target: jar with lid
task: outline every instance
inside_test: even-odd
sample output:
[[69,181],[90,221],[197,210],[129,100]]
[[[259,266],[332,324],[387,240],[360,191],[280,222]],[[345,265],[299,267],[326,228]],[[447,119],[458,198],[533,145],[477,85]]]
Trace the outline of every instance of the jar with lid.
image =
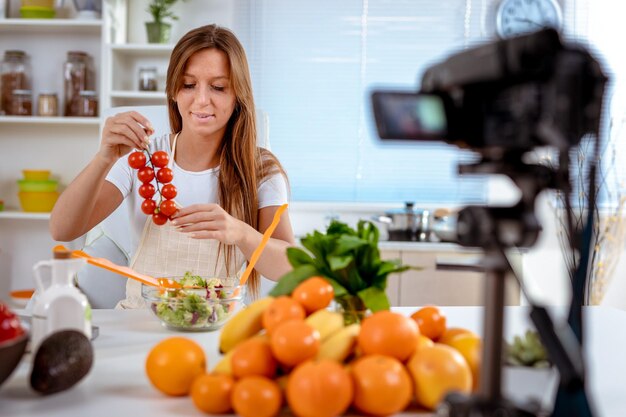
[[5,50],[3,61],[0,64],[0,115],[3,111],[6,114],[11,115],[13,92],[15,90],[24,90],[30,88],[31,72],[30,63],[27,55],[24,51],[18,50]]
[[139,84],[138,89],[141,91],[157,91],[157,80],[156,82],[157,69],[154,67],[139,67]]
[[91,59],[87,53],[80,51],[69,51],[67,54],[67,59],[64,65],[64,103],[65,108],[64,113],[65,116],[79,116],[81,103],[79,95],[81,91],[89,90],[93,90],[95,84],[95,80],[92,63]]
[[37,115],[47,117],[58,116],[58,99],[56,93],[41,93],[38,98],[38,108]]
[[10,111],[9,114],[19,116],[32,116],[32,90],[16,89],[12,92]]
[[79,103],[78,114],[75,116],[88,117],[97,117],[98,113],[98,97],[96,92],[92,90],[84,90],[79,93]]

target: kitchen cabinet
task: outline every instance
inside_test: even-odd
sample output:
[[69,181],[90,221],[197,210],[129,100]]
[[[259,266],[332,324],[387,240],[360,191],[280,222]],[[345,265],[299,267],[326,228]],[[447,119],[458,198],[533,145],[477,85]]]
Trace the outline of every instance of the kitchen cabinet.
[[[471,270],[481,256],[478,251],[469,250],[449,244],[394,243],[393,246],[402,248],[397,250],[381,250],[381,255],[385,259],[400,259],[403,265],[408,265],[420,268],[406,271],[400,274],[391,274],[387,292],[392,306],[422,306],[426,305],[455,306],[477,306],[484,305],[483,299],[484,287],[484,273]],[[520,293],[517,284],[511,279],[507,277],[505,301],[505,305],[520,305]],[[460,269],[452,270],[444,270],[436,268],[438,263],[458,264]],[[514,256],[513,263],[520,264],[520,256]],[[388,243],[383,242],[380,246],[385,247]]]

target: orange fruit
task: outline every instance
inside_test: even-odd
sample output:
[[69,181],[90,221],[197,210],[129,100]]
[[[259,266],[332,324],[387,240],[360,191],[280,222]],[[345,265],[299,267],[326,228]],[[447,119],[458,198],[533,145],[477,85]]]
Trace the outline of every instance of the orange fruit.
[[421,334],[418,337],[417,348],[416,346],[416,351],[425,346],[434,346],[435,342],[434,342],[429,338]]
[[292,298],[302,305],[308,314],[327,307],[334,298],[334,291],[332,286],[328,281],[323,278],[318,276],[314,276],[304,281],[297,286],[292,293]]
[[426,336],[432,340],[438,339],[446,330],[446,317],[436,306],[427,306],[418,310],[411,315],[411,318],[417,323],[420,330],[420,333]]
[[357,339],[358,345],[365,355],[372,354],[379,354],[391,356],[401,361],[405,361],[416,349],[419,333],[418,325],[411,319],[400,314],[385,310],[375,313],[365,318],[361,324],[361,329]]
[[171,337],[160,342],[152,348],[147,357],[145,367],[149,379],[156,388],[167,395],[176,396],[180,396],[189,394],[193,381],[197,376],[205,373],[206,365],[206,358],[203,349],[194,341],[190,339],[182,337]]
[[232,373],[235,378],[240,378],[245,376],[256,375],[264,376],[270,378],[275,376],[277,367],[277,363],[274,358],[268,341],[261,338],[255,337],[244,341],[237,345],[234,350],[230,359]]
[[303,320],[306,316],[305,310],[299,302],[288,296],[281,296],[274,299],[264,311],[262,317],[262,324],[268,334],[271,334],[276,327],[284,322],[295,319],[299,320]]
[[402,364],[396,359],[388,356],[378,355],[371,355],[360,358],[353,362],[351,368],[354,384],[354,406],[364,413],[376,415],[388,415],[397,413],[405,409],[412,399],[413,387],[410,375]]
[[314,358],[318,353],[320,346],[320,336],[319,332],[305,322],[293,320],[279,325],[274,331],[270,339],[270,344],[273,355],[280,363],[288,367],[292,367],[308,359]]
[[436,340],[437,343],[448,344],[450,340],[451,340],[458,335],[463,334],[470,333],[474,334],[473,332],[469,330],[464,328],[453,327],[451,328],[447,328],[445,332]]
[[331,417],[342,415],[347,409],[353,400],[353,384],[350,375],[339,363],[329,360],[321,360],[319,361],[307,361],[297,366],[289,376],[286,395],[290,409],[297,417]]
[[461,354],[451,347],[440,344],[429,347],[425,346],[415,353],[407,363],[407,368],[413,379],[416,399],[419,404],[433,411],[437,405],[444,397],[448,391],[455,390],[467,394],[471,393],[472,383],[472,377],[470,368]]
[[282,393],[277,383],[270,379],[259,376],[249,376],[241,379],[235,383],[231,396],[231,400],[232,406],[235,412],[242,417],[271,417],[277,415],[282,405]]
[[194,404],[199,410],[209,414],[222,414],[230,412],[232,410],[230,398],[235,381],[231,376],[223,374],[203,374],[194,379],[191,389],[191,397]]
[[449,341],[448,346],[449,346],[457,350],[462,355],[469,365],[472,375],[474,389],[478,388],[482,353],[482,343],[480,337],[472,333],[463,333],[456,336]]

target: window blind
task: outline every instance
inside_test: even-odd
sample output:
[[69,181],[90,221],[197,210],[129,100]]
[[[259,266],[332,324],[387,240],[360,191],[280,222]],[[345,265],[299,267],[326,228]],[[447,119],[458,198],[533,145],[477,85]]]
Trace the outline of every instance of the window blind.
[[[416,201],[423,203],[452,203],[483,202],[487,201],[487,177],[457,176],[457,164],[475,159],[475,155],[438,142],[406,142],[384,143],[377,138],[368,96],[374,87],[417,90],[423,71],[431,65],[464,48],[493,39],[493,29],[490,25],[498,0],[369,0],[238,0],[236,30],[247,51],[253,79],[256,104],[269,113],[271,146],[287,170],[292,188],[292,198],[297,201],[378,202]],[[564,35],[570,39],[586,39],[593,21],[588,12],[587,0],[564,2]],[[601,0],[609,11],[609,0]]]

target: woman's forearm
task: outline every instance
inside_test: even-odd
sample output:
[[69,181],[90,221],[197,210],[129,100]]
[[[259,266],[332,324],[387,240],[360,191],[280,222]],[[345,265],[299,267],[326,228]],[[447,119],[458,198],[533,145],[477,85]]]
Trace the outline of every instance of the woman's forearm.
[[[53,239],[59,241],[70,241],[81,236],[110,213],[114,209],[113,205],[118,206],[120,201],[115,202],[110,200],[118,200],[113,197],[106,199],[101,198],[102,191],[106,175],[114,164],[96,155],[83,171],[74,179],[60,196],[52,210],[49,227]],[[103,200],[109,200],[102,204],[96,204]]]

